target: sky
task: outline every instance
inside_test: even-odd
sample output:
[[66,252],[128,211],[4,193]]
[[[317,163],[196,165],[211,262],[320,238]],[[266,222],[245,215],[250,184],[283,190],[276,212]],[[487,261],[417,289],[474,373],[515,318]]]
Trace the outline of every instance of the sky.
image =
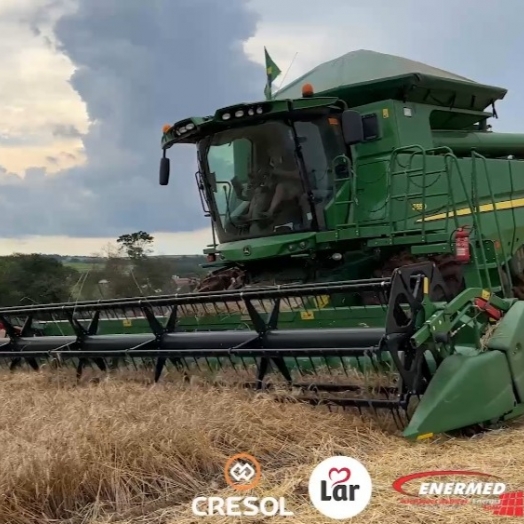
[[517,95],[524,79],[520,58],[524,42],[521,26],[524,15],[524,3],[520,0],[499,0],[496,10],[486,9],[476,0],[395,0],[323,0],[122,0],[0,0],[0,170],[0,255],[16,252],[32,252],[86,255],[96,253],[122,234],[144,229],[154,236],[157,254],[196,254],[212,241],[209,219],[204,218],[194,179],[196,163],[194,146],[177,146],[171,149],[171,179],[169,187],[158,185],[161,127],[188,116],[211,114],[221,106],[264,98],[264,45],[284,73],[275,81],[278,89],[320,63],[361,48],[407,57],[485,83],[508,88],[508,96],[496,106],[500,119],[492,123],[494,131],[515,132],[523,131],[524,100]]

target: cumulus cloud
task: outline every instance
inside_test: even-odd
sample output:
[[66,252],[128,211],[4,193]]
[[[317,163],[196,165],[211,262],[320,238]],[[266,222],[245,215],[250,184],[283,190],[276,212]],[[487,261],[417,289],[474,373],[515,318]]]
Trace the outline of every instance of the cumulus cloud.
[[51,173],[83,162],[83,154],[76,154],[74,163],[64,158],[55,164],[49,163],[47,157],[55,156],[60,150],[82,150],[82,144],[78,137],[59,137],[53,134],[54,125],[71,125],[83,133],[87,130],[87,116],[83,102],[67,81],[75,68],[64,54],[56,52],[53,26],[60,17],[71,11],[73,0],[1,0],[0,6],[0,69],[4,72],[0,86],[0,99],[2,107],[0,114],[0,165],[22,176],[27,167],[36,166],[47,167]]
[[[76,11],[65,14],[56,22],[54,33],[59,49],[76,67],[70,83],[85,103],[91,125],[87,134],[82,137],[86,160],[84,165],[47,176],[41,168],[27,171],[23,183],[13,182],[11,177],[0,177],[0,197],[3,219],[0,223],[0,236],[27,235],[68,235],[78,237],[112,237],[127,231],[141,229],[152,231],[188,231],[209,226],[202,213],[193,177],[196,168],[194,148],[187,146],[172,149],[172,181],[167,188],[158,185],[158,167],[162,124],[193,115],[205,115],[224,105],[261,97],[258,92],[264,81],[263,69],[249,60],[243,52],[243,42],[256,32],[257,15],[247,9],[244,0],[221,2],[214,0],[125,0],[79,0]],[[74,126],[55,125],[52,132],[57,136],[71,138],[81,134]],[[31,22],[32,31],[38,31],[39,18]]]

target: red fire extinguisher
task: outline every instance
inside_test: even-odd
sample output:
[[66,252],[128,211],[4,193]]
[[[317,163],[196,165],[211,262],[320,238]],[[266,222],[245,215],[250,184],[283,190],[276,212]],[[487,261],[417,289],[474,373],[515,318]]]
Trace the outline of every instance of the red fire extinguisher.
[[456,232],[455,237],[455,256],[457,261],[466,263],[470,261],[469,231],[461,226]]

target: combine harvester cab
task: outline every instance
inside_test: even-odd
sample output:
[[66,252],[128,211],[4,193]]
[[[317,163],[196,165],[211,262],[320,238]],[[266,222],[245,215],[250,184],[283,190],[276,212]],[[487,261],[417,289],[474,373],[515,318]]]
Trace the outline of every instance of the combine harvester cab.
[[0,309],[0,319],[7,333],[1,342],[0,359],[9,360],[11,369],[27,364],[37,370],[44,359],[76,366],[78,376],[92,363],[104,372],[123,362],[150,368],[156,381],[168,365],[180,380],[197,375],[214,384],[238,384],[269,392],[277,398],[393,415],[406,437],[420,439],[439,433],[488,427],[522,414],[524,403],[524,322],[522,246],[524,235],[524,136],[492,133],[487,123],[494,114],[494,103],[507,93],[410,60],[360,50],[321,65],[265,101],[222,108],[212,116],[187,118],[163,129],[160,185],[167,185],[171,174],[167,150],[179,142],[197,145],[199,170],[196,176],[204,208],[211,221],[215,241],[206,251],[211,272],[197,293]]

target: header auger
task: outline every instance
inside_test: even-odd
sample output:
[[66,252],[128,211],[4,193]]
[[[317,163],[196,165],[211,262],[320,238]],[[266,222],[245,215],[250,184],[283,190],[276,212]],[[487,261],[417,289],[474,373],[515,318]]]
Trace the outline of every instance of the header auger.
[[171,171],[167,151],[180,142],[197,146],[199,170],[196,177],[205,213],[211,219],[215,242],[205,250],[211,272],[197,293],[0,309],[0,319],[8,335],[0,341],[0,358],[13,369],[23,365],[38,369],[47,358],[57,365],[74,365],[79,377],[88,364],[106,372],[123,363],[149,368],[157,382],[166,370],[181,381],[196,376],[218,386],[236,384],[270,392],[276,398],[393,415],[407,438],[423,438],[437,433],[486,428],[524,413],[524,162],[524,135],[494,133],[488,124],[506,90],[481,84],[416,62],[368,51],[355,51],[320,66],[278,92],[273,99],[221,108],[212,116],[187,118],[163,129],[160,185],[167,185]]

